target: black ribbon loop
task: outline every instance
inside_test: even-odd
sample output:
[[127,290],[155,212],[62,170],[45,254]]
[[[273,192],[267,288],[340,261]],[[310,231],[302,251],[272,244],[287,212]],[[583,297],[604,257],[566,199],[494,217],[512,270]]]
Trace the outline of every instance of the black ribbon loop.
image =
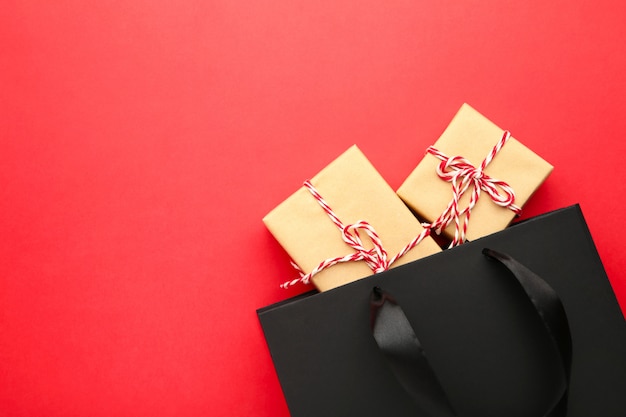
[[426,415],[449,416],[456,416],[447,397],[427,359],[424,351],[420,343],[403,311],[393,297],[376,286],[372,292],[370,301],[372,333],[380,349],[384,354],[395,376],[402,386],[413,398],[417,405],[425,411]]
[[[392,296],[375,286],[370,297],[372,334],[396,378],[418,406],[429,416],[457,416],[445,392],[428,361],[421,344],[403,311]],[[483,254],[503,264],[517,280],[532,303],[561,358],[561,375],[558,388],[547,410],[541,417],[562,417],[566,415],[567,405],[567,395],[571,365],[572,347],[570,330],[566,314],[561,301],[555,291],[544,280],[508,255],[484,248]]]
[[548,417],[558,417],[565,416],[567,411],[567,396],[570,376],[572,356],[572,344],[569,324],[563,304],[556,292],[547,282],[510,256],[490,249],[483,249],[483,254],[503,264],[510,271],[520,284],[535,308],[561,359],[561,373],[559,383],[559,389],[554,396],[549,409],[543,416]]

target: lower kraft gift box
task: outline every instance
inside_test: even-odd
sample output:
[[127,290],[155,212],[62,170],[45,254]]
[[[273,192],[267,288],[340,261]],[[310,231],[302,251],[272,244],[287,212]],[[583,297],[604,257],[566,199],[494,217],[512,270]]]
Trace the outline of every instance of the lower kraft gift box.
[[307,293],[257,311],[291,416],[366,416],[558,417],[623,417],[626,412],[626,324],[578,205],[519,222],[505,230],[323,293]]

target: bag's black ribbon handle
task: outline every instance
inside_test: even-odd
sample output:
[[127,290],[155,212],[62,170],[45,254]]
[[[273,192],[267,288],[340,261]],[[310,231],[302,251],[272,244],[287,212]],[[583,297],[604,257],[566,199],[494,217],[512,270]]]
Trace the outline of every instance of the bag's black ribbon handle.
[[[376,286],[371,295],[371,324],[373,336],[399,382],[420,408],[429,416],[457,416],[444,390],[429,363],[420,342],[401,308],[392,296]],[[561,375],[558,389],[555,393],[547,412],[543,413],[542,417],[561,417],[566,415],[567,395],[570,373],[572,349],[570,330],[566,314],[560,299],[552,287],[536,274],[509,256],[490,249],[484,249],[483,254],[502,263],[518,281],[531,301],[561,358]]]

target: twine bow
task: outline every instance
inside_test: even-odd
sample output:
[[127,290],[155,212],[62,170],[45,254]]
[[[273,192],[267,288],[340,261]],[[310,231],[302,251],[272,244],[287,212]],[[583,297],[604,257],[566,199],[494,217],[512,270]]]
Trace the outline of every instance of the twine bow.
[[[452,184],[452,198],[444,211],[429,227],[438,234],[453,222],[455,223],[455,233],[454,238],[450,246],[456,246],[464,242],[470,219],[471,211],[478,201],[482,191],[486,192],[494,203],[502,207],[508,208],[518,215],[521,213],[521,209],[514,204],[515,198],[514,190],[504,181],[492,178],[483,172],[510,137],[510,132],[505,131],[502,137],[482,162],[478,168],[474,167],[468,160],[460,156],[449,157],[432,146],[427,149],[428,153],[441,160],[437,168],[437,173],[440,178]],[[468,205],[461,210],[458,203],[466,191],[472,188]]]
[[[298,265],[292,261],[292,266],[300,273],[300,278],[283,283],[281,287],[286,288],[299,282],[308,284],[311,278],[320,272],[339,263],[359,261],[364,261],[374,274],[389,269],[393,263],[422,241],[426,236],[430,235],[430,229],[425,229],[399,252],[389,259],[388,254],[384,248],[382,241],[372,225],[366,221],[360,220],[352,224],[344,225],[308,179],[304,185],[341,232],[342,240],[355,251],[344,256],[326,259],[319,264],[309,273],[304,273]],[[370,249],[366,248],[359,231],[367,236],[373,245]]]

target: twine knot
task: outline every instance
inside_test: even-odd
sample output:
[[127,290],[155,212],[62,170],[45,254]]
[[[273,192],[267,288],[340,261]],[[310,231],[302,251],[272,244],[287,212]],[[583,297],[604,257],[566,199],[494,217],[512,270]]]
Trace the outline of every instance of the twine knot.
[[[304,272],[295,262],[291,262],[292,266],[299,272],[300,278],[283,283],[281,287],[286,288],[300,282],[308,284],[311,278],[320,272],[339,263],[360,261],[364,261],[373,273],[379,273],[388,269],[401,257],[420,243],[426,237],[430,235],[430,229],[425,229],[395,255],[389,259],[382,241],[373,226],[363,219],[352,224],[344,225],[332,209],[311,183],[307,180],[304,185],[312,195],[324,211],[341,232],[342,240],[355,251],[347,255],[324,260],[308,273]],[[371,242],[372,247],[367,249],[360,234],[365,234]]]
[[[515,205],[515,194],[513,188],[504,181],[492,178],[484,172],[486,168],[510,137],[510,132],[505,131],[502,137],[478,167],[474,167],[467,159],[461,156],[449,157],[432,146],[427,149],[428,153],[441,160],[437,167],[437,173],[440,178],[452,184],[452,198],[444,211],[429,227],[439,234],[453,222],[455,223],[455,233],[454,238],[450,246],[456,246],[464,242],[469,222],[471,211],[478,201],[482,191],[486,192],[495,204],[510,209],[518,216],[522,209]],[[470,198],[467,207],[460,209],[459,202],[461,197],[471,188]]]
[[[344,241],[355,250],[355,260],[363,260],[375,274],[388,269],[390,265],[387,258],[387,253],[383,246],[382,242],[375,230],[367,221],[359,221],[356,223],[344,226],[342,230],[342,236]],[[373,245],[371,249],[366,249],[360,237],[359,230],[363,231],[369,238]]]

